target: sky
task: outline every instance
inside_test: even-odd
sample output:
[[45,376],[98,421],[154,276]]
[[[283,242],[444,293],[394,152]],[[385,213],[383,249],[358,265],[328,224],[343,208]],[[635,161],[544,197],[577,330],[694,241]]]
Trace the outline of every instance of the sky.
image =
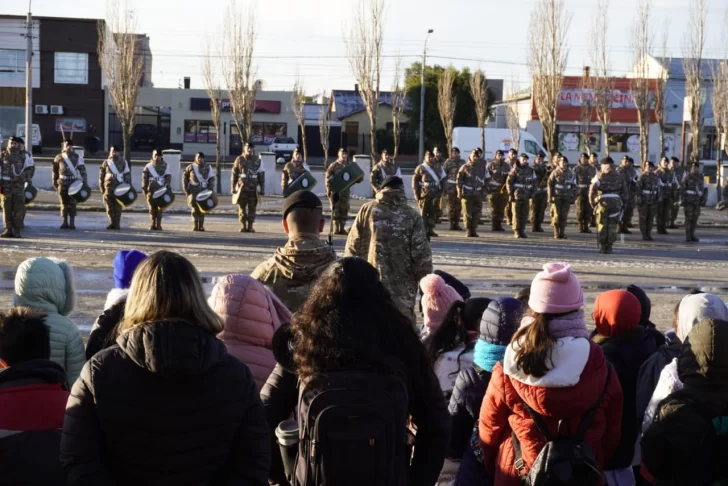
[[[392,84],[396,57],[401,56],[403,68],[421,59],[427,29],[435,29],[429,39],[427,63],[484,69],[488,78],[513,80],[522,88],[530,84],[526,62],[529,14],[537,0],[387,0],[382,90],[388,90]],[[257,78],[264,81],[266,90],[291,90],[298,72],[308,94],[312,95],[334,89],[353,89],[355,82],[345,55],[343,34],[351,23],[352,13],[359,0],[257,0],[258,35],[255,50]],[[192,88],[203,88],[200,71],[208,40],[221,40],[224,17],[229,0],[130,0],[138,19],[138,32],[149,35],[154,59],[152,80],[157,87],[180,87],[183,77],[190,76]],[[608,41],[613,75],[625,75],[632,61],[629,45],[630,31],[635,16],[637,0],[610,0]],[[568,38],[569,54],[566,74],[580,75],[583,65],[589,65],[589,37],[597,0],[564,0],[572,18]],[[687,26],[689,0],[653,0],[652,29],[659,33],[669,21],[668,55],[680,58],[682,42]],[[33,0],[32,7],[33,15],[93,18],[105,18],[105,0],[73,0],[69,2],[54,0]],[[722,56],[721,36],[728,0],[709,0],[706,58]],[[28,11],[24,0],[0,0],[0,13],[23,15]]]

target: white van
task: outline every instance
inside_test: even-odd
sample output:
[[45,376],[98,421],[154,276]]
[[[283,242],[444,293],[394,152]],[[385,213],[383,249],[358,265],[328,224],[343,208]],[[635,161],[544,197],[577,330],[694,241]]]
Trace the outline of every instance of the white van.
[[[40,153],[42,150],[42,139],[39,124],[32,124],[32,135],[31,139],[32,145],[32,150]],[[16,136],[22,138],[25,142],[25,151],[31,151],[31,145],[25,133],[25,124],[17,124],[16,129]]]
[[[462,157],[466,159],[470,152],[475,148],[482,147],[481,129],[476,127],[456,127],[453,131],[453,146],[460,149]],[[505,153],[511,148],[512,142],[511,133],[509,129],[491,129],[485,128],[485,139],[484,156],[485,160],[489,161],[494,158],[496,150],[501,150]],[[539,154],[543,156],[546,161],[548,158],[548,153],[544,147],[529,133],[521,129],[520,142],[518,149],[518,154],[525,153],[529,155],[531,161]]]

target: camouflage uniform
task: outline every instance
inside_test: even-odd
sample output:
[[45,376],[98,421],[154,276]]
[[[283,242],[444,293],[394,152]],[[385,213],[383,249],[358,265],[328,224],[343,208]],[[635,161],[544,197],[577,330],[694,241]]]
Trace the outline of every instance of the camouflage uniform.
[[671,212],[669,228],[673,229],[677,229],[676,220],[679,213],[680,206],[679,202],[681,198],[682,194],[680,189],[683,181],[687,174],[685,167],[678,165],[673,171],[675,176],[676,184],[676,188],[673,194],[673,204],[671,208]]
[[24,220],[26,212],[25,201],[25,184],[32,181],[35,171],[34,162],[31,155],[23,151],[7,149],[0,154],[0,192],[2,192],[3,221],[4,227],[3,237],[21,237],[20,229],[24,227]]
[[[506,224],[513,226],[512,204],[510,202],[506,205],[505,212],[505,216]],[[508,164],[507,175],[519,164],[514,160],[512,164],[507,158],[506,163]]]
[[533,168],[526,166],[517,166],[509,173],[506,184],[507,188],[512,210],[512,225],[515,237],[520,238],[526,238],[525,231],[526,224],[528,220],[529,202],[535,188],[535,180]]
[[370,176],[370,184],[375,194],[379,191],[384,180],[385,179],[390,176],[396,176],[401,177],[402,175],[399,166],[393,162],[386,164],[380,161],[372,169]]
[[481,164],[468,162],[459,169],[456,178],[456,184],[457,194],[461,200],[464,223],[469,237],[477,237],[477,229],[482,212],[483,200],[487,193],[490,175],[485,165]]
[[[102,192],[108,218],[110,223],[107,229],[120,229],[120,221],[122,213],[122,206],[117,200],[114,194],[114,190],[122,183],[131,184],[131,175],[128,163],[118,155],[115,155],[113,159],[108,159],[103,162],[99,171],[99,186]],[[116,173],[112,170],[111,163],[116,170]]]
[[[446,175],[445,192],[444,197],[447,203],[449,227],[450,230],[460,230],[459,225],[462,210],[460,198],[458,197],[457,180],[458,174],[461,168],[465,165],[465,161],[461,158],[453,159],[448,157],[443,166]],[[482,198],[481,200],[481,213],[482,211]],[[480,218],[480,214],[476,217]]]
[[598,239],[600,246],[600,253],[612,253],[612,246],[616,238],[616,227],[621,218],[621,212],[624,205],[624,201],[627,197],[627,190],[623,176],[613,169],[610,173],[599,172],[594,178],[589,190],[589,199],[596,212],[597,221]]
[[345,227],[348,217],[350,206],[350,187],[344,190],[339,192],[338,201],[334,202],[334,195],[329,186],[332,178],[349,164],[349,162],[344,163],[343,161],[337,160],[329,166],[326,171],[325,178],[326,192],[330,202],[332,218],[336,226],[336,234],[342,235],[346,234]]
[[549,176],[549,171],[546,165],[542,163],[540,164],[533,164],[533,168],[536,185],[530,204],[530,210],[531,232],[543,232],[542,225],[544,219],[544,215],[547,204],[547,184]]
[[446,177],[442,167],[437,163],[431,160],[429,165],[423,163],[416,168],[413,177],[412,182],[413,192],[421,212],[427,234],[430,236],[435,236],[434,230],[437,223],[438,213],[441,198]]
[[251,277],[268,286],[290,311],[295,313],[300,309],[308,298],[312,287],[323,270],[336,260],[336,255],[333,248],[321,240],[318,234],[304,234],[300,233],[291,236],[286,245],[277,249],[273,257],[262,263],[251,273]]
[[574,174],[576,178],[577,190],[576,206],[577,220],[580,233],[591,233],[589,226],[594,214],[589,199],[589,189],[592,179],[596,176],[597,172],[595,168],[589,164],[579,164],[574,170]]
[[161,224],[163,209],[155,205],[152,201],[154,192],[160,189],[171,186],[171,175],[167,171],[167,163],[163,161],[157,162],[152,159],[144,168],[142,174],[142,191],[146,197],[151,223],[151,230],[162,230]]
[[640,175],[640,171],[634,167],[621,166],[616,169],[624,179],[628,194],[623,211],[622,219],[618,227],[618,232],[626,234],[631,234],[627,228],[633,227],[632,220],[638,192],[637,185]]
[[281,186],[284,192],[285,192],[290,184],[303,174],[308,171],[303,162],[299,167],[295,162],[291,161],[286,164],[282,172],[282,181]]
[[505,209],[508,204],[508,196],[506,190],[506,181],[510,170],[510,166],[507,162],[503,161],[499,163],[494,160],[486,166],[491,177],[491,181],[489,183],[488,198],[491,211],[491,219],[492,231],[504,231],[503,222]]
[[700,173],[696,174],[688,173],[684,178],[681,184],[682,200],[682,204],[684,208],[685,224],[686,242],[695,242],[699,241],[695,234],[701,210],[701,205],[704,201],[704,191],[705,185],[703,177]]
[[657,209],[657,234],[668,234],[666,230],[670,220],[673,203],[673,197],[678,183],[672,171],[668,169],[663,169],[661,166],[656,172],[658,179],[658,185],[660,189],[660,200]]
[[[587,203],[589,204],[588,208],[588,212],[590,215],[590,222],[589,226],[595,228],[597,227],[597,217],[596,212],[591,209],[590,203],[588,199],[588,194],[589,188],[591,184],[592,179],[600,172],[600,167],[597,162],[597,164],[592,164],[590,159],[589,165],[592,169],[593,174],[591,179],[586,183],[588,184],[587,191]],[[591,231],[588,232],[591,233]]]
[[254,232],[253,226],[256,216],[257,207],[260,195],[265,195],[265,172],[262,168],[262,162],[259,158],[255,160],[242,156],[238,156],[235,161],[231,173],[231,184],[232,192],[236,193],[241,192],[238,199],[239,213],[239,221],[241,225],[241,231],[246,232]]
[[554,232],[554,239],[567,239],[565,233],[570,205],[574,202],[576,195],[576,178],[573,172],[568,168],[565,169],[557,168],[552,171],[547,183],[547,197],[551,204],[550,208],[551,222]]
[[[84,184],[88,184],[86,168],[82,157],[74,151],[68,151],[60,154],[56,156],[52,164],[52,183],[59,195],[61,211],[61,215],[63,219],[61,229],[75,229],[75,218],[77,215],[77,202],[73,197],[69,196],[68,192],[70,185],[80,179]],[[70,225],[67,219],[70,218]]]
[[203,190],[214,190],[215,184],[215,176],[214,169],[208,164],[198,165],[199,178],[195,170],[196,163],[192,163],[187,166],[183,174],[183,190],[187,198],[188,205],[191,209],[194,223],[194,227],[193,231],[205,231],[204,224],[205,213],[202,212],[196,202],[196,196]]
[[639,218],[640,230],[644,241],[652,241],[653,239],[651,235],[660,195],[657,176],[654,172],[650,173],[642,173],[637,184],[637,201],[639,213]]
[[355,256],[365,259],[378,270],[383,284],[390,293],[397,306],[404,313],[414,320],[414,310],[419,280],[433,271],[431,251],[422,219],[415,209],[408,205],[403,188],[386,187],[376,194],[375,201],[371,201],[362,206],[351,229],[346,245],[345,256]]

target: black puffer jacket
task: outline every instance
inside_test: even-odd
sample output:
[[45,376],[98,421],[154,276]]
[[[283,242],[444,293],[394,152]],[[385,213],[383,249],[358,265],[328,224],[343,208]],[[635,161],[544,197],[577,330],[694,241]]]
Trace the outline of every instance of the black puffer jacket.
[[454,459],[461,459],[471,437],[475,423],[479,416],[480,408],[492,374],[475,366],[461,370],[457,377],[449,405],[449,412],[452,419],[452,429],[448,457]]
[[116,329],[124,315],[124,311],[129,289],[112,289],[107,298],[103,313],[99,315],[94,323],[86,344],[86,359],[89,360],[97,353],[102,350],[115,344],[116,336]]
[[121,335],[114,346],[99,353],[84,366],[80,379],[75,383],[67,407],[60,454],[68,485],[132,484],[137,485],[266,485],[270,459],[269,436],[263,410],[250,370],[227,352],[224,344],[211,332],[184,321],[164,321],[146,324]]
[[644,362],[639,371],[637,383],[636,408],[636,416],[640,424],[641,424],[651,398],[658,383],[662,371],[671,361],[679,356],[682,345],[680,341],[662,346]]

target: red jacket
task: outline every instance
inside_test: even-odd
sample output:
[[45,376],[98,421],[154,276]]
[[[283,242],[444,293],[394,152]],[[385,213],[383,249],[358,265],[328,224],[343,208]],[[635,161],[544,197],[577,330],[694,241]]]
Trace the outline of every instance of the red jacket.
[[[514,431],[521,444],[523,457],[527,471],[545,444],[545,440],[529,415],[519,396],[535,411],[543,416],[551,434],[555,436],[559,419],[565,419],[566,434],[575,433],[584,413],[594,406],[604,386],[609,366],[600,347],[596,343],[589,342],[587,359],[586,347],[582,346],[586,361],[575,385],[563,388],[527,385],[505,374],[504,367],[500,362],[496,364],[480,412],[479,431],[485,466],[494,477],[496,486],[519,486],[520,482],[514,466],[514,453],[510,431]],[[593,450],[602,469],[619,445],[622,413],[622,390],[616,374],[612,372],[609,383],[584,440]],[[504,361],[507,369],[508,353]]]

